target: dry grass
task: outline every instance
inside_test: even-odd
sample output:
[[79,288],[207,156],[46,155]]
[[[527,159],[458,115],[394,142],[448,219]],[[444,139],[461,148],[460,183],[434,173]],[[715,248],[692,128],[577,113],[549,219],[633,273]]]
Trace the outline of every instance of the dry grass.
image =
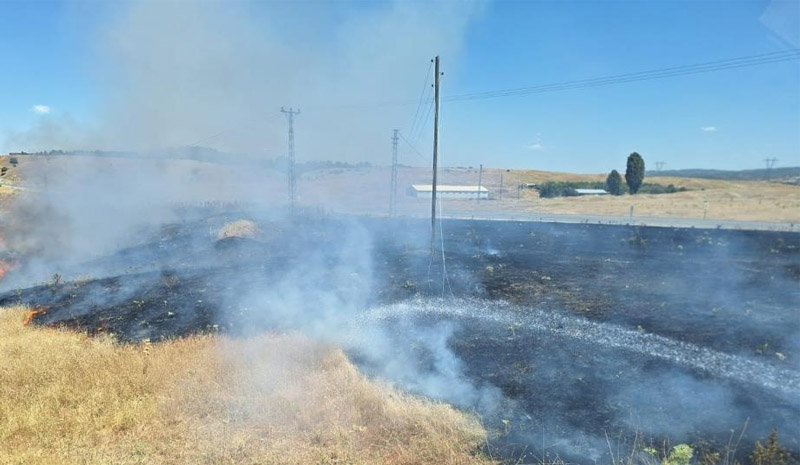
[[251,239],[257,237],[261,232],[259,227],[253,222],[249,220],[239,220],[227,223],[219,230],[216,238],[219,240],[227,238],[249,238]]
[[444,405],[410,397],[360,377],[341,351],[326,347],[298,335],[268,335],[248,340],[232,340],[216,336],[198,336],[155,345],[121,345],[108,338],[92,338],[69,331],[23,326],[26,311],[19,309],[0,310],[0,463],[23,464],[77,463],[88,464],[268,464],[349,464],[490,463],[487,459],[473,455],[486,436],[479,422]]
[[[482,182],[497,198],[503,176],[503,201],[479,202],[446,199],[443,211],[473,211],[477,214],[483,211],[534,212],[592,215],[627,216],[633,204],[636,216],[644,217],[702,218],[708,202],[707,218],[722,220],[792,222],[800,222],[800,186],[760,181],[734,181],[648,176],[644,182],[686,187],[691,191],[672,194],[654,195],[583,197],[540,199],[534,190],[525,190],[517,200],[516,184],[521,183],[541,183],[549,181],[604,181],[607,174],[583,174],[486,168],[482,172]],[[53,178],[74,179],[68,173],[113,168],[122,172],[133,171],[157,162],[196,188],[187,189],[195,198],[180,199],[188,201],[230,201],[253,202],[266,201],[269,206],[280,206],[285,198],[283,172],[264,172],[251,168],[186,161],[158,161],[75,157],[53,157],[49,162],[40,157],[20,157],[19,165],[12,174],[20,185],[41,186],[41,167],[48,166]],[[362,214],[385,214],[389,198],[389,167],[323,170],[304,173],[298,179],[298,200],[303,206],[324,208],[332,211]],[[404,187],[414,183],[430,183],[430,173],[428,168],[401,168],[399,175],[398,211],[402,214],[425,215],[430,209],[428,201],[406,197]],[[477,184],[478,169],[442,168],[440,182],[444,184]],[[3,208],[3,199],[27,195],[23,192],[4,192],[0,187],[0,212]],[[261,233],[272,233],[268,228]]]
[[0,185],[0,211],[4,210],[11,201],[17,192],[16,190]]
[[[606,174],[588,175],[535,171],[524,171],[484,170],[483,184],[496,194],[499,187],[500,173],[504,174],[504,199],[500,201],[483,202],[479,205],[466,201],[450,201],[451,208],[465,210],[487,210],[592,215],[627,216],[630,211],[630,205],[634,205],[636,217],[702,218],[706,214],[708,219],[750,221],[800,222],[800,186],[761,181],[737,181],[666,177],[647,177],[644,182],[685,187],[690,191],[669,194],[655,195],[641,194],[637,195],[565,197],[547,199],[539,198],[535,190],[522,191],[521,199],[517,199],[516,183],[542,183],[550,181],[605,181]],[[453,170],[445,174],[442,179],[464,183],[477,176],[475,172]]]
[[800,221],[800,187],[778,183],[755,181],[729,181],[664,177],[666,178],[649,178],[645,181],[665,185],[672,184],[685,187],[692,190],[673,194],[651,195],[647,194],[616,196],[538,199],[534,192],[527,191],[526,195],[536,211],[555,213],[570,213],[596,215],[627,215],[632,204],[637,216],[688,218],[703,218],[706,202],[708,206],[707,218],[723,220],[793,222]]

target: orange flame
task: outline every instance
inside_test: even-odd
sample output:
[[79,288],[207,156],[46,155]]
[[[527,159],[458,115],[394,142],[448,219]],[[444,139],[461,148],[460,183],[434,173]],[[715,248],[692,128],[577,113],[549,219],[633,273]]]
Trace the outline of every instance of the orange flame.
[[24,320],[22,324],[26,326],[31,324],[36,316],[42,314],[46,313],[49,308],[45,306],[39,307],[33,309],[29,311]]

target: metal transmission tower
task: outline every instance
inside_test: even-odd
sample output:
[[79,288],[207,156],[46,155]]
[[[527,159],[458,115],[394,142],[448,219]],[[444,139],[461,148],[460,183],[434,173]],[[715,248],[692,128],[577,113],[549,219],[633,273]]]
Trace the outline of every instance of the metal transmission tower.
[[287,115],[289,125],[288,132],[288,191],[290,208],[292,213],[294,212],[296,193],[295,160],[294,133],[293,123],[294,121],[294,116],[300,114],[300,110],[295,111],[290,107],[288,110],[281,106],[281,112]]
[[393,148],[392,155],[391,179],[390,188],[389,217],[394,216],[396,212],[396,208],[397,174],[398,144],[399,138],[398,136],[399,132],[398,128],[393,130],[392,144]]
[[436,56],[434,60],[434,119],[433,152],[433,165],[432,188],[431,194],[432,198],[431,215],[431,254],[433,255],[435,248],[436,230],[435,226],[436,218],[437,171],[438,159],[439,123],[440,91],[440,57]]
[[769,179],[771,175],[771,171],[774,166],[777,159],[773,157],[774,158],[765,158],[764,160],[766,167],[765,179]]
[[656,167],[656,171],[660,173],[661,172],[663,167],[665,164],[666,163],[662,161],[658,161],[655,163]]

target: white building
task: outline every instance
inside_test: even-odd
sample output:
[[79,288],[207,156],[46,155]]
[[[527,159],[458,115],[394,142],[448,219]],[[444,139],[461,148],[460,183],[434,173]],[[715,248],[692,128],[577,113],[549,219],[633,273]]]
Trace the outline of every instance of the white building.
[[[473,199],[489,199],[489,190],[483,186],[447,185],[437,185],[437,197],[448,198]],[[432,190],[432,185],[427,185],[415,184],[408,187],[406,191],[408,196],[420,198],[431,198]]]
[[575,189],[575,190],[579,196],[588,195],[607,195],[609,194],[606,190],[602,189]]

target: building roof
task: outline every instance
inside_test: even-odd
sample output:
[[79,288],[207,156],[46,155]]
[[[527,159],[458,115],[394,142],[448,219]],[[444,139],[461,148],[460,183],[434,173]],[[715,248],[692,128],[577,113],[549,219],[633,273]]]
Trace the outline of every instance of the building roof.
[[[479,192],[489,192],[487,188],[483,186],[469,185],[437,185],[437,192],[471,192],[475,193]],[[418,192],[432,192],[432,185],[413,184],[411,187]]]
[[601,195],[608,194],[607,190],[601,189],[575,189],[575,190],[578,194],[587,195]]

